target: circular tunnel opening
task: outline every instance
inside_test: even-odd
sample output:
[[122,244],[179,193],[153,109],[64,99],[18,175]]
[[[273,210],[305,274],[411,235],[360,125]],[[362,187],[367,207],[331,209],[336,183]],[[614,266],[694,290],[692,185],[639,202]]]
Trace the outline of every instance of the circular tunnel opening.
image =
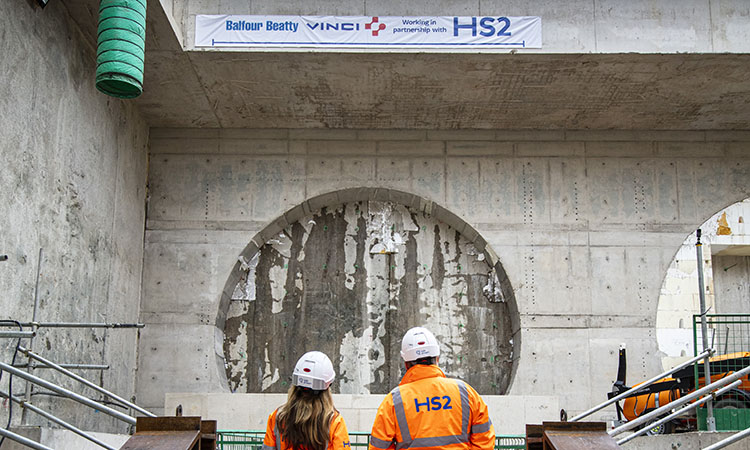
[[311,210],[322,203],[311,200],[258,234],[241,255],[225,287],[219,322],[223,324],[226,377],[231,391],[255,393],[287,392],[295,359],[308,350],[320,350],[331,356],[338,377],[332,386],[333,393],[358,394],[385,394],[398,384],[404,369],[399,353],[401,337],[412,326],[423,325],[431,329],[441,343],[440,366],[449,377],[462,378],[483,394],[505,394],[510,387],[518,342],[517,313],[512,287],[500,263],[475,231],[442,208],[413,195],[409,198],[380,190],[356,201],[348,194],[326,199],[327,205]]
[[[704,298],[708,320],[709,342],[721,355],[746,350],[750,345],[747,331],[750,324],[750,319],[747,315],[750,290],[750,228],[745,224],[750,216],[750,197],[720,210],[698,227],[702,230],[700,266],[704,280]],[[664,368],[671,367],[696,354],[696,343],[699,351],[702,347],[701,339],[698,270],[699,265],[696,248],[697,237],[694,231],[688,235],[674,256],[665,274],[660,292],[656,321],[657,338]]]

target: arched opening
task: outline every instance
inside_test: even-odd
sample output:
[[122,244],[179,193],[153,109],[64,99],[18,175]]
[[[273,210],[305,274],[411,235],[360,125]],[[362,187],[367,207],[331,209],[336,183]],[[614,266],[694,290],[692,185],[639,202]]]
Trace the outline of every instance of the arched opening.
[[399,354],[401,337],[408,328],[421,324],[431,328],[441,342],[440,365],[448,376],[463,378],[483,394],[504,394],[509,388],[520,343],[517,308],[511,284],[496,256],[473,228],[443,208],[414,195],[387,189],[350,189],[314,198],[294,209],[259,233],[241,254],[225,286],[216,327],[224,331],[224,351],[227,380],[233,392],[286,392],[297,356],[314,348],[330,355],[338,375],[333,392],[356,394],[380,394],[388,392],[400,379],[403,367]]
[[[705,290],[705,301],[709,314],[750,314],[750,228],[746,223],[750,216],[750,198],[722,209],[701,225],[702,235],[702,262]],[[698,266],[695,233],[691,233],[677,252],[665,275],[660,294],[657,315],[657,337],[659,348],[663,355],[663,367],[671,367],[678,361],[694,355],[693,315],[700,313],[699,300]],[[719,339],[723,343],[719,349],[720,353],[735,351],[719,334],[723,330],[709,330],[711,339],[715,345]]]

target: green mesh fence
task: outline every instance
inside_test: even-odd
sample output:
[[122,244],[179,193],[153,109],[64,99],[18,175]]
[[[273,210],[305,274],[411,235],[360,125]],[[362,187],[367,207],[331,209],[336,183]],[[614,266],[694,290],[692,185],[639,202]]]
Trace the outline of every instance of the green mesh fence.
[[[263,444],[263,440],[265,431],[223,430],[217,432],[217,444],[219,450],[260,450]],[[496,438],[495,449],[525,450],[525,437],[522,435],[498,435]],[[358,448],[363,449],[368,447],[370,434],[362,432],[349,432],[351,448]]]
[[[750,364],[750,314],[706,314],[708,345],[716,349],[716,353],[710,360],[710,371],[712,383]],[[713,404],[713,411],[718,431],[739,431],[750,427],[750,381],[747,377],[742,379],[742,384],[736,389],[718,398]],[[696,355],[703,351],[703,339],[701,331],[701,315],[694,315],[693,321],[694,339],[694,347]],[[696,364],[694,372],[696,389],[705,386],[705,381],[703,364]],[[706,430],[707,410],[705,406],[697,409],[698,430]]]

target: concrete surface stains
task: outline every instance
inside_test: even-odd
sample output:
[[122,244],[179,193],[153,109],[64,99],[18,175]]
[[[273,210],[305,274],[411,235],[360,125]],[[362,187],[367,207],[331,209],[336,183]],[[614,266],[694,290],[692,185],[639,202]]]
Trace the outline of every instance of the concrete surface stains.
[[465,379],[483,393],[502,394],[507,390],[512,366],[511,320],[500,280],[506,277],[488,264],[485,255],[454,229],[423,212],[390,202],[362,201],[323,209],[299,220],[265,243],[255,257],[241,260],[240,269],[243,273],[235,289],[227,316],[224,348],[227,376],[232,390],[243,392],[286,392],[293,366],[300,354],[312,349],[324,351],[332,358],[338,377],[333,386],[334,392],[357,394],[387,393],[400,379],[403,365],[399,355],[401,335],[411,326],[426,325],[433,330],[442,343],[441,365],[448,375]]
[[732,231],[728,223],[726,211],[724,211],[718,220],[718,226],[716,234],[719,235],[731,235]]

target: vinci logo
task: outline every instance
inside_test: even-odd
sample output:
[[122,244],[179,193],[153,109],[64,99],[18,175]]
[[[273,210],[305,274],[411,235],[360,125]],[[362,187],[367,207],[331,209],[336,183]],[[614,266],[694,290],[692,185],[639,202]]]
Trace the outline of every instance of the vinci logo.
[[[379,23],[378,17],[373,17],[371,22],[366,24],[365,25],[365,29],[370,30],[372,30],[372,35],[374,36],[378,36],[379,32],[385,30],[387,26],[383,23]],[[377,28],[375,30],[373,27],[374,24],[377,24]]]
[[306,23],[306,25],[310,30],[327,31],[360,31],[360,24],[352,22],[316,22],[314,23]]

